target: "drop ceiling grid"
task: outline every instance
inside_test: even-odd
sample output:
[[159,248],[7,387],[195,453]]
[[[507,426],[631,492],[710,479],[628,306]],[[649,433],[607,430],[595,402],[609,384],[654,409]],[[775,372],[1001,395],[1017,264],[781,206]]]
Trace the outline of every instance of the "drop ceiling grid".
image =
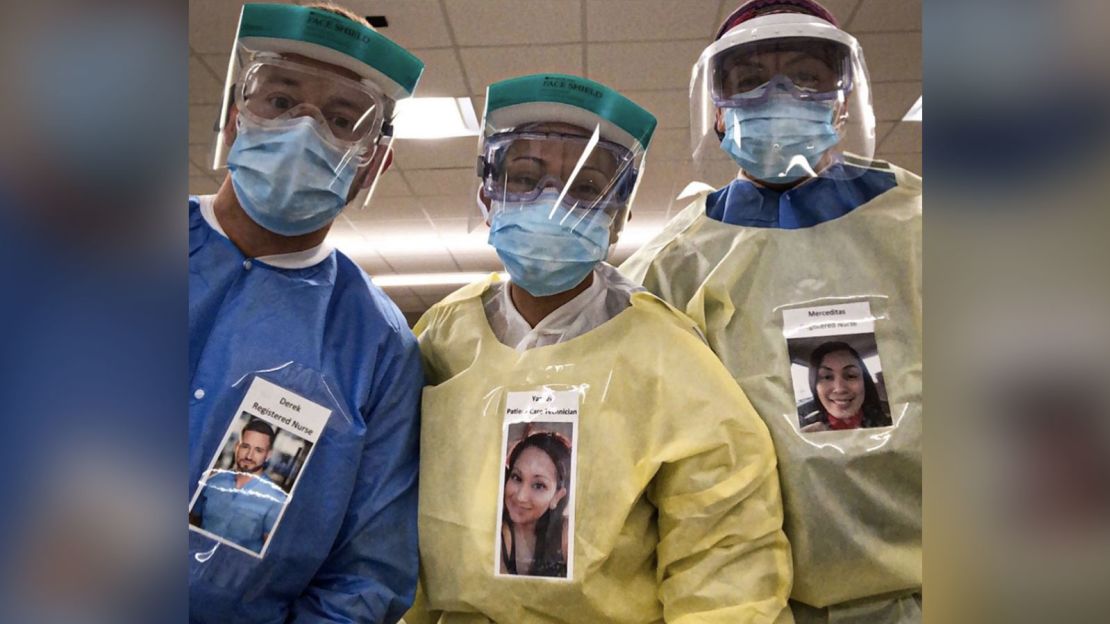
[[[710,23],[707,33],[737,5],[729,0],[694,2],[687,0],[561,0],[556,3],[532,0],[521,3],[508,0],[355,0],[347,4],[365,13],[391,16],[389,35],[403,43],[429,46],[422,51],[440,61],[428,69],[428,77],[444,76],[431,83],[430,95],[480,95],[488,81],[526,72],[553,69],[584,74],[651,101],[651,110],[665,108],[663,128],[688,126],[684,95],[687,87],[689,60],[652,44],[666,42],[695,50],[705,43],[704,35],[695,40],[681,38],[698,34],[692,26],[667,26],[668,20],[651,20],[644,16],[674,13],[667,8],[682,6],[683,16],[695,16],[698,24]],[[206,107],[205,121],[214,121],[218,112],[219,90],[224,82],[228,42],[232,41],[240,3],[233,0],[191,0],[190,68],[199,74],[198,95],[191,86],[191,100]],[[893,15],[904,26],[921,20],[904,16],[920,14],[920,0],[830,0],[824,3],[846,23],[866,25],[868,33],[883,35],[876,40],[883,49],[920,47],[900,45],[896,32],[884,28]],[[579,25],[567,24],[540,38],[552,43],[573,42],[579,53],[568,47],[527,46],[524,50],[512,47],[524,40],[526,29],[496,28],[496,20],[511,14],[515,19],[531,19],[551,11],[553,7],[578,18]],[[894,111],[916,98],[905,95],[919,80],[884,80],[891,77],[884,68],[876,77],[875,89],[894,88],[898,105],[877,101],[881,122],[901,119]],[[675,59],[668,79],[656,72],[645,72],[641,49],[656,53],[658,57]],[[518,32],[491,39],[509,48],[490,47],[489,39],[476,36],[480,29]],[[190,146],[209,146],[211,131],[206,128],[190,134]],[[899,62],[900,67],[920,67],[920,51]],[[454,56],[451,70],[432,73],[447,60],[446,49]],[[631,36],[645,24],[663,24],[651,27],[640,39]],[[652,41],[668,33],[676,33],[680,38]],[[469,77],[476,72],[486,77],[477,84]],[[617,26],[610,23],[624,13],[627,18]],[[461,27],[465,44],[460,46],[456,33]],[[461,157],[448,164],[469,166]],[[592,17],[606,26],[590,26]],[[398,159],[398,168],[405,169],[404,160]],[[591,53],[592,42],[602,45]],[[889,61],[879,61],[878,66],[885,68]],[[224,19],[233,23],[231,27],[223,26]],[[889,53],[874,56],[885,59]]]
[[[688,146],[688,71],[720,23],[741,0],[339,0],[362,15],[387,15],[391,25],[382,32],[428,61],[424,96],[471,96],[480,120],[487,83],[519,74],[552,71],[575,73],[610,84],[658,115],[660,123],[648,170],[636,207],[641,223],[661,223],[680,206],[672,205],[681,181],[666,172],[692,172]],[[346,224],[351,231],[364,236],[401,235],[405,226],[438,236],[454,235],[472,221],[473,158],[476,152],[476,139],[399,143],[397,165],[384,181],[368,213],[357,213]],[[920,131],[899,120],[921,92],[920,0],[821,0],[858,37],[874,70],[872,76],[879,129],[877,156],[920,171]],[[241,4],[239,0],[190,0],[190,192],[213,192],[225,174],[206,168],[229,53]],[[454,249],[444,238],[438,264],[422,264],[443,271],[495,270],[496,256],[485,251]],[[407,315],[418,314],[442,295],[440,290],[393,289]],[[373,250],[363,263],[377,273],[403,271]],[[462,182],[467,177],[465,193],[443,194]],[[541,24],[543,28],[520,28],[521,24]],[[665,17],[680,14],[683,23]]]

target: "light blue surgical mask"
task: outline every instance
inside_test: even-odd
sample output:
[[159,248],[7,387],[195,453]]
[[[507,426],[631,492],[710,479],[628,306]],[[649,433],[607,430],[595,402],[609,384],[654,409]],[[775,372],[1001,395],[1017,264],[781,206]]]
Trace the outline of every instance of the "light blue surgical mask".
[[236,195],[245,212],[258,224],[269,231],[285,236],[298,236],[321,229],[332,221],[344,207],[357,170],[357,163],[352,159],[343,159],[347,153],[326,142],[315,128],[316,119],[306,116],[293,118],[274,125],[262,126],[240,115],[236,138],[228,154],[228,166]]
[[826,152],[840,141],[834,122],[834,109],[832,103],[816,101],[802,101],[789,96],[775,96],[757,106],[724,108],[725,135],[720,145],[746,173],[759,180],[770,182],[791,182],[816,174],[815,169]]
[[607,257],[609,242],[609,218],[601,211],[590,217],[582,218],[582,211],[572,211],[561,205],[557,206],[558,193],[545,191],[535,201],[524,203],[514,202],[508,205],[493,200],[489,243],[493,246],[513,281],[535,297],[548,296],[567,291],[581,283],[597,264]]

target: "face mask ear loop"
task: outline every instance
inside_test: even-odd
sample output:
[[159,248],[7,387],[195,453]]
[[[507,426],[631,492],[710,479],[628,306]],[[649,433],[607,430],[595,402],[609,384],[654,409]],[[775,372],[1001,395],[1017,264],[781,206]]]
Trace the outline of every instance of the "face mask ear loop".
[[476,189],[475,200],[484,219],[488,222],[490,218],[490,213],[489,209],[482,200],[481,196],[484,184],[484,180],[477,190]]

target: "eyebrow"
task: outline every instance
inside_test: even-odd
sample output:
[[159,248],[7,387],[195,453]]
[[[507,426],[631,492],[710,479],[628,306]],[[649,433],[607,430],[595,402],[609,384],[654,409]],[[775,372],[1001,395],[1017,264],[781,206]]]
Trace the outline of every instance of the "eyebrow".
[[525,154],[521,154],[513,157],[512,160],[513,162],[521,160],[527,160],[536,162],[541,164],[546,162],[542,158]]
[[336,105],[353,109],[357,109],[355,103],[345,98],[341,97],[334,97],[329,100],[327,106]]
[[301,86],[301,81],[291,77],[283,75],[273,75],[265,77],[263,83],[277,83],[288,86]]
[[[819,370],[828,370],[834,372],[838,370],[822,364],[819,366]],[[859,369],[860,367],[856,364],[848,364],[839,370],[846,370],[850,368],[854,368]]]
[[597,167],[589,165],[584,165],[581,170],[582,171],[591,170],[595,171],[604,176],[610,176],[613,175]]

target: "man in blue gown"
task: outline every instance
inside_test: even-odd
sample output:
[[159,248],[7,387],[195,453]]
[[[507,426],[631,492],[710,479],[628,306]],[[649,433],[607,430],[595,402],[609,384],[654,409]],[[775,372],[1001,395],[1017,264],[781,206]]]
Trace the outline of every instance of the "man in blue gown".
[[396,101],[411,96],[424,64],[354,15],[332,7],[248,4],[243,8],[218,139],[229,173],[216,194],[189,200],[189,433],[190,501],[206,479],[251,381],[258,377],[328,410],[327,421],[285,504],[261,556],[248,554],[195,531],[189,532],[190,618],[192,622],[396,622],[411,603],[417,576],[416,522],[419,403],[423,380],[417,343],[398,309],[348,257],[329,247],[324,238],[339,212],[372,184],[391,162],[390,123]]

